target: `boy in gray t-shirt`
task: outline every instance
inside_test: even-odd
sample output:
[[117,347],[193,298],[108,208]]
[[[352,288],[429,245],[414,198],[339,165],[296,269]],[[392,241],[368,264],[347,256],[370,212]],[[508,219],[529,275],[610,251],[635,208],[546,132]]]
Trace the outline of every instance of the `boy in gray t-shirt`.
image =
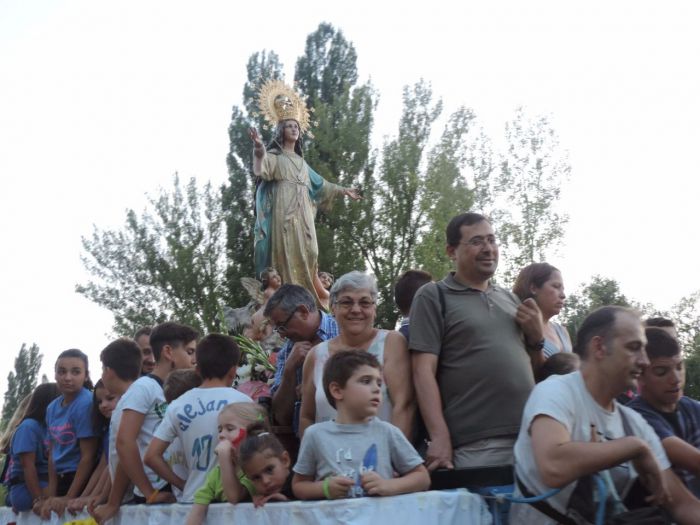
[[[376,418],[381,398],[381,368],[375,356],[363,351],[338,351],[328,359],[324,369],[323,386],[328,401],[338,411],[336,420],[311,425],[304,433],[292,485],[294,493],[299,499],[334,499],[367,495],[387,496],[429,489],[430,479],[422,459],[397,427]],[[392,477],[395,471],[401,477]]]

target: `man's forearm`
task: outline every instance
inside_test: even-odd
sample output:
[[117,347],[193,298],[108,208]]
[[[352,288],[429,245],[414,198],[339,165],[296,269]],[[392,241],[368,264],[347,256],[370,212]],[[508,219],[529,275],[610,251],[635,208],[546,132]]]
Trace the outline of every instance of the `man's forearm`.
[[415,380],[416,395],[422,417],[431,439],[439,436],[444,437],[449,437],[449,430],[443,415],[442,402],[437,382],[434,376],[427,371],[416,371]]
[[287,373],[283,373],[280,385],[273,397],[272,402],[272,407],[275,423],[284,426],[291,426],[293,422],[294,411],[294,407],[296,400],[296,370],[291,375]]
[[635,437],[629,436],[604,442],[568,442],[555,447],[542,459],[535,455],[537,466],[543,482],[548,486],[554,488],[563,487],[585,475],[589,475],[636,458],[645,451],[646,446],[643,441]]
[[394,405],[392,408],[391,423],[399,428],[406,437],[407,439],[412,440],[414,431],[413,425],[415,412],[415,405],[411,403],[405,402],[400,405]]

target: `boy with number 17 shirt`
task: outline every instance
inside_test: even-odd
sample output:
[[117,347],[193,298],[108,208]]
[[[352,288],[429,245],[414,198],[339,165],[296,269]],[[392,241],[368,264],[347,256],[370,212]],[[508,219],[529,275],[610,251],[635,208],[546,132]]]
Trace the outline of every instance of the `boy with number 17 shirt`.
[[[210,334],[202,339],[196,347],[196,367],[203,380],[201,386],[188,391],[169,405],[164,418],[146,452],[144,460],[158,475],[183,491],[178,502],[192,504],[195,492],[205,483],[207,474],[217,464],[214,460],[214,451],[218,440],[216,432],[218,412],[227,404],[241,402],[253,402],[249,397],[231,387],[236,375],[240,352],[235,340],[229,336],[218,334]],[[186,481],[175,474],[163,456],[169,445],[176,440],[180,440],[184,451],[188,474]]]

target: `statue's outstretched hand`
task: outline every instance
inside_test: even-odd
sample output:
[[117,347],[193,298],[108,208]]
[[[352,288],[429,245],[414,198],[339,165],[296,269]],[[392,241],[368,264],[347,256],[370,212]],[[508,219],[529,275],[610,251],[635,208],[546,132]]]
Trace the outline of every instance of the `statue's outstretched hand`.
[[361,191],[357,188],[346,188],[343,192],[344,195],[354,200],[358,200],[362,198],[360,192]]
[[253,142],[256,149],[264,147],[263,146],[262,141],[259,134],[258,133],[257,129],[250,127],[248,133],[250,137]]

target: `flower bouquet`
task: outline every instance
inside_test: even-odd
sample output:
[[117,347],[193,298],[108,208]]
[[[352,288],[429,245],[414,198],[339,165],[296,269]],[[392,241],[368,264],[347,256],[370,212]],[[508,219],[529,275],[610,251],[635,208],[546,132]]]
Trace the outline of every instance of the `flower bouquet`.
[[240,335],[235,335],[234,337],[241,351],[241,362],[237,370],[237,375],[234,385],[240,391],[248,395],[255,401],[260,397],[270,397],[269,385],[273,380],[276,368],[272,360],[276,355],[268,353],[259,343],[247,337]]

